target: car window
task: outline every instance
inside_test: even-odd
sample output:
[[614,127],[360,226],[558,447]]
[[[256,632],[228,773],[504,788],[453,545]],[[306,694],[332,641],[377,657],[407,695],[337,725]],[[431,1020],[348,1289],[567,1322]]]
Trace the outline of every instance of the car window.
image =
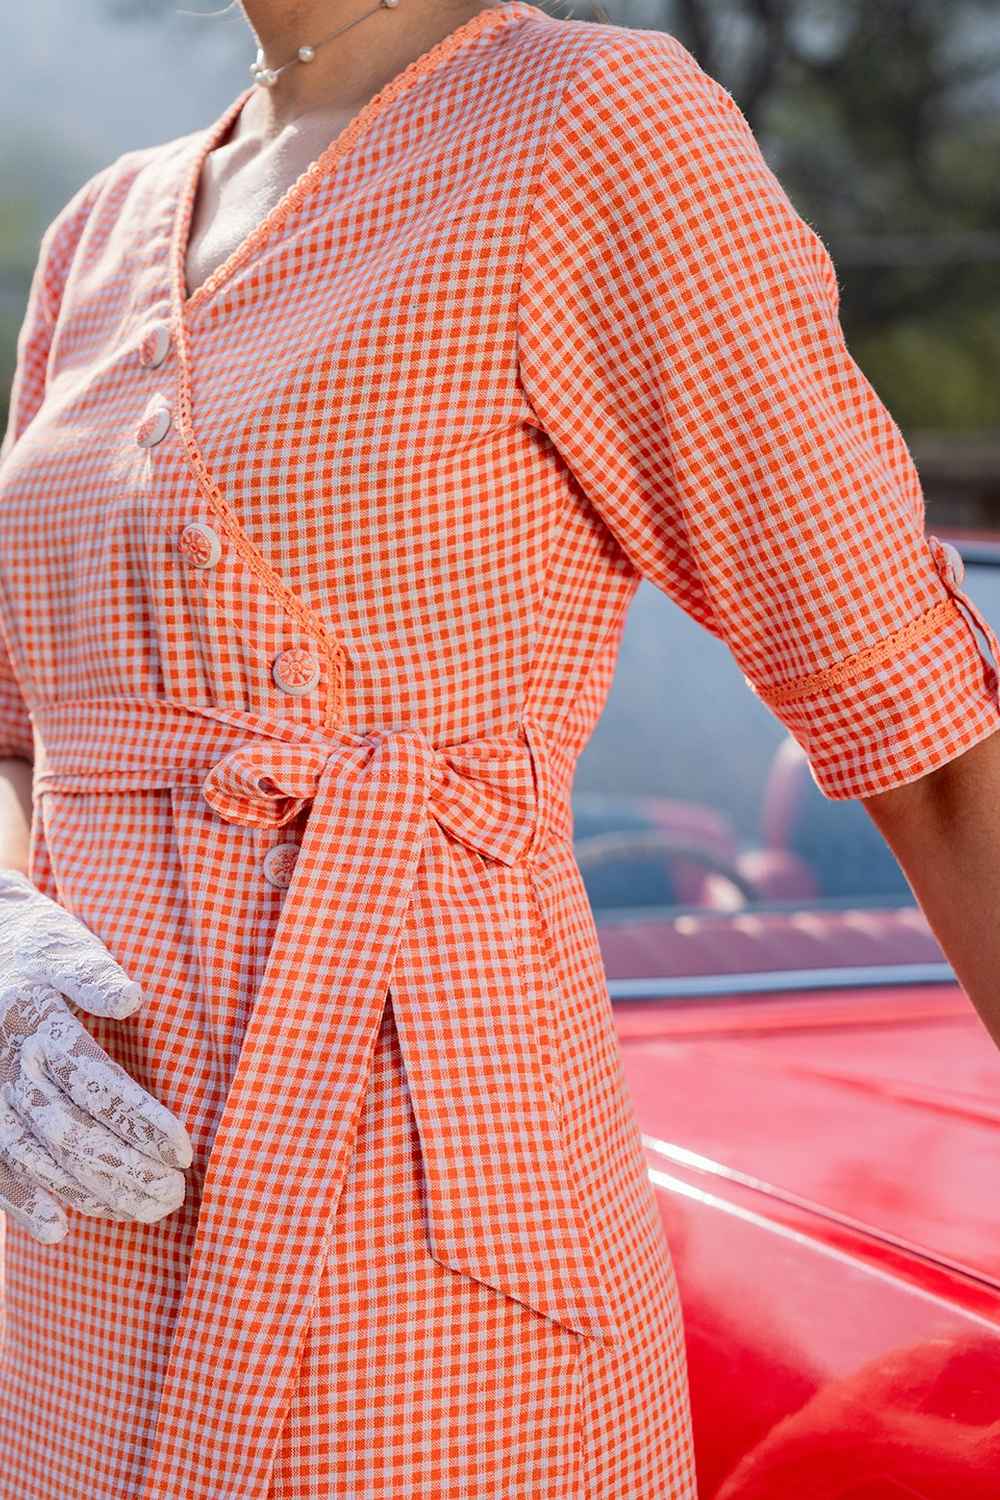
[[[618,666],[603,716],[579,760],[574,786],[574,847],[611,971],[692,977],[830,966],[930,965],[939,976],[948,971],[897,862],[860,801],[825,799],[811,779],[804,755],[770,711],[751,693],[728,649],[645,580],[636,593],[623,634]],[[961,547],[967,566],[963,586],[992,622],[1000,621],[1000,564],[976,559],[976,548]]]

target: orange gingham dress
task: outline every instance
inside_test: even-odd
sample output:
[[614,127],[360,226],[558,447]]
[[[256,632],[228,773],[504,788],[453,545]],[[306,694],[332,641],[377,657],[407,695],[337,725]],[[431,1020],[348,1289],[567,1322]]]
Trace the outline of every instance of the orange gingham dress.
[[920,484],[896,426],[844,348],[831,260],[769,171],[735,102],[669,34],[555,17],[514,0],[460,25],[374,97],[192,297],[185,294],[184,255],[200,166],[251,92],[246,89],[207,130],[125,154],[88,180],[45,232],[24,325],[0,477],[3,750],[35,756],[31,877],[92,927],[145,991],[144,1005],[124,1022],[85,1018],[100,1043],[190,1128],[196,1151],[184,1207],[152,1226],[72,1217],[69,1237],[45,1247],[8,1222],[0,1464],[5,1500],[694,1500],[683,1338],[674,1275],[623,1074],[595,928],[572,849],[573,768],[604,706],[628,603],[645,576],[729,646],[755,691],[800,742],[827,797],[858,798],[920,777],[997,728],[996,638],[963,591],[955,553],[925,533]]

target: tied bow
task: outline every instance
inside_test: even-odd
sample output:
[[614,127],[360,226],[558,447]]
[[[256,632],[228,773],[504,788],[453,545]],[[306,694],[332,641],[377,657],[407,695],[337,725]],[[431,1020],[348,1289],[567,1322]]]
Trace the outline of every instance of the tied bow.
[[[509,867],[527,856],[535,841],[539,798],[533,761],[522,743],[502,735],[435,749],[420,735],[431,761],[428,809],[440,827],[460,842]],[[286,825],[319,795],[325,776],[349,781],[367,775],[389,735],[419,735],[417,730],[389,730],[358,736],[327,732],[323,739],[292,743],[277,740],[248,742],[233,748],[210,768],[202,784],[203,796],[225,820],[251,827],[276,828]]]
[[[545,842],[572,832],[564,764],[553,763],[538,725],[440,747],[413,727],[360,735],[181,700],[106,697],[39,705],[35,719],[45,750],[35,789],[125,794],[134,789],[196,787],[217,817],[250,828],[279,828],[311,805],[206,1164],[196,1230],[161,1390],[160,1412],[139,1500],[212,1499],[222,1494],[266,1500],[271,1467],[316,1303],[332,1224],[351,1159],[385,1001],[390,996],[422,1159],[428,1251],[445,1267],[485,1283],[573,1332],[614,1347],[624,1339],[612,1288],[594,1248],[602,1226],[582,1212],[546,1028],[557,1024],[558,995],[526,929],[534,917],[526,865]],[[210,1417],[196,1453],[178,1441],[196,1407]],[[210,865],[217,841],[207,819],[197,857]],[[224,968],[207,949],[205,983]]]

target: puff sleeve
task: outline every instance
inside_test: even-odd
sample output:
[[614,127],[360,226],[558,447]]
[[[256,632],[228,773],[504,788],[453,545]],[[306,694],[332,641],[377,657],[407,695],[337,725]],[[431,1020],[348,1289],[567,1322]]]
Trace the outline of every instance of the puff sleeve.
[[729,647],[749,686],[804,748],[815,785],[829,798],[859,798],[920,778],[1000,728],[997,675],[1000,641],[961,588],[961,564],[955,551],[926,534],[922,486],[899,429],[844,345],[835,269],[822,242],[789,201],[731,95],[668,33],[629,28],[591,51],[567,83],[541,164],[525,240],[517,317],[519,375],[533,414],[632,565]]
[[[17,342],[15,370],[11,388],[7,423],[0,449],[0,467],[36,414],[45,396],[49,353],[65,283],[79,237],[93,200],[109,170],[105,167],[82,185],[48,225],[42,235]],[[26,703],[17,679],[3,629],[0,611],[0,755],[33,759],[33,730]]]

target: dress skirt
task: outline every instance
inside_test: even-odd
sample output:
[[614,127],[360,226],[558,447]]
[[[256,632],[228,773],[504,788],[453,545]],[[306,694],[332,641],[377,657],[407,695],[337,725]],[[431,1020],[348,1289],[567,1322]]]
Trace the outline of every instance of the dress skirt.
[[294,1430],[284,1434],[273,1481],[272,1500],[668,1500],[695,1500],[681,1312],[669,1255],[656,1224],[643,1214],[635,1225],[634,1256],[646,1266],[661,1316],[656,1327],[634,1328],[634,1338],[619,1350],[600,1347],[488,1286],[443,1267],[427,1253],[419,1144],[390,999],[385,1006],[353,1159],[336,1222],[315,1330],[304,1355]]

